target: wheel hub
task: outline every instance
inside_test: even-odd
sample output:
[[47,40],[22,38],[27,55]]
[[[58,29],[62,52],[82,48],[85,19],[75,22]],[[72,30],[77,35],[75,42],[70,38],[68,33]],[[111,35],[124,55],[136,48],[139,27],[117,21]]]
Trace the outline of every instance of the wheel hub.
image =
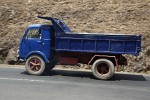
[[105,74],[107,74],[109,71],[109,66],[107,64],[103,63],[102,63],[98,65],[97,68],[98,73],[102,75]]
[[35,72],[39,71],[41,68],[41,61],[37,58],[32,58],[31,60],[30,58],[29,65],[30,69]]

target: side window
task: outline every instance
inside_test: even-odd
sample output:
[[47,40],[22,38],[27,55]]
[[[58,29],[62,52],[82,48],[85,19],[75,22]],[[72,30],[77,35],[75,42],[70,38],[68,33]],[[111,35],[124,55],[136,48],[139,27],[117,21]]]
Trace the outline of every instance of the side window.
[[30,30],[29,30],[26,36],[26,39],[41,39],[41,30],[39,29],[32,29]]

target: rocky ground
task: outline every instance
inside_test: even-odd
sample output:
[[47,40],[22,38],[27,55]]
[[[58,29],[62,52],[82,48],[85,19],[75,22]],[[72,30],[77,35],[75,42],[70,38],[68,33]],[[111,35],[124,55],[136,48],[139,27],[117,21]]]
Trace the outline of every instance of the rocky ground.
[[143,34],[142,41],[142,46],[143,50],[140,56],[136,57],[129,55],[127,57],[129,61],[129,66],[124,70],[131,72],[142,72],[149,73],[150,69],[150,0],[0,0],[0,63],[4,63],[15,64],[16,62],[16,50],[18,46],[19,41],[25,29],[29,24],[40,23],[48,23],[43,20],[36,19],[37,15],[50,16],[60,18],[64,20],[71,28],[74,32],[95,32],[114,33],[137,34]]

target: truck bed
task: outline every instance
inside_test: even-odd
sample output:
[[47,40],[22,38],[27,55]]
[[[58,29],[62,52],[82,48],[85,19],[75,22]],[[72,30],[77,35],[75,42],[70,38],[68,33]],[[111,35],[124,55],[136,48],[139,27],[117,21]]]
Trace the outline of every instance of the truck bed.
[[139,55],[140,50],[141,46],[141,35],[136,35],[118,34],[114,34],[96,33],[88,33],[84,34],[80,33],[80,34],[69,33],[67,34],[57,34],[55,37],[55,50],[58,51],[64,51],[81,52],[97,53],[118,54],[128,54]]
[[133,35],[121,34],[117,34],[95,33],[76,33],[78,34],[72,33],[72,32],[68,26],[66,25],[64,21],[56,18],[48,17],[43,17],[39,16],[37,17],[42,19],[49,20],[50,20],[52,24],[55,31],[55,51],[63,51],[80,52],[97,53],[114,54],[128,54],[139,55],[139,53],[141,50],[141,35]]

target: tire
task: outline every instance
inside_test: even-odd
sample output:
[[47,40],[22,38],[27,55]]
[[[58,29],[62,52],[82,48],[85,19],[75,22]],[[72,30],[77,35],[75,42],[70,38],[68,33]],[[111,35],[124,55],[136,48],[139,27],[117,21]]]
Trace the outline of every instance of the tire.
[[50,68],[48,69],[51,70],[55,67],[55,63],[51,63],[46,67]]
[[44,61],[40,56],[36,55],[31,55],[33,56],[28,57],[25,64],[25,67],[28,73],[32,75],[41,75],[45,72],[46,68],[46,65]]
[[51,70],[55,67],[56,63],[55,61],[51,60],[49,64],[48,62],[46,65],[49,70]]
[[115,71],[114,65],[110,60],[104,59],[99,59],[95,61],[92,66],[92,72],[93,74],[97,79],[106,80],[110,79],[113,75]]
[[46,66],[45,70],[42,75],[49,75],[49,72],[55,67],[55,63],[53,62],[49,62],[51,63],[47,63]]

